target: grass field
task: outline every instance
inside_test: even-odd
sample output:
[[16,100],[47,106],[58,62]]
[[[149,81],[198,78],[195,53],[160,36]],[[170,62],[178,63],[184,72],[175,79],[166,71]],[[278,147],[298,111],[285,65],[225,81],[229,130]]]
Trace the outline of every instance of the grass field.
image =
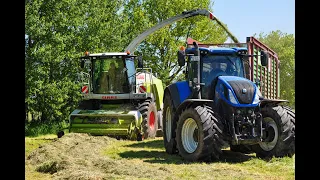
[[295,179],[295,165],[294,167],[295,155],[291,158],[274,158],[269,161],[262,160],[255,157],[255,154],[243,154],[230,151],[227,149],[223,150],[223,157],[221,161],[208,163],[189,163],[177,155],[170,155],[165,152],[162,138],[158,138],[139,142],[135,141],[119,140],[103,136],[89,136],[85,134],[78,134],[72,133],[66,135],[59,139],[54,136],[44,136],[33,138],[26,137],[26,159],[25,163],[26,171],[26,179],[34,180],[41,179],[199,179],[203,180],[208,179],[238,179],[249,180],[260,179],[291,180]]

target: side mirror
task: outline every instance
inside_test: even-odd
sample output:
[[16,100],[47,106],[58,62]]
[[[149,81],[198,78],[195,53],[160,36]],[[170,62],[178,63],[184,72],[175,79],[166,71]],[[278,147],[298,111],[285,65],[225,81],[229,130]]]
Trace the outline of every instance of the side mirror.
[[268,52],[263,50],[261,52],[261,59],[260,57],[261,61],[261,65],[264,66],[268,66],[269,56]]
[[179,66],[184,66],[185,64],[185,51],[183,50],[179,50],[178,53],[178,62]]
[[85,64],[84,60],[81,60],[80,65],[81,68],[84,68],[84,64]]
[[138,68],[143,68],[143,60],[141,55],[139,56],[138,57]]

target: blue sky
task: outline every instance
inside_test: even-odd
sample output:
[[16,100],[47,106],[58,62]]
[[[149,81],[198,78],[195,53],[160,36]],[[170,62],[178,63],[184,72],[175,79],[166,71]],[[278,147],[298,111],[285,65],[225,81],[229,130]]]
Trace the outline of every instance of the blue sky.
[[[295,34],[295,0],[211,0],[215,3],[212,8],[213,10],[213,14],[220,20],[227,25],[228,29],[233,33],[240,42],[245,42],[246,37],[263,32],[267,34],[272,31],[280,30],[281,32],[289,34]],[[230,42],[229,40],[226,41]]]

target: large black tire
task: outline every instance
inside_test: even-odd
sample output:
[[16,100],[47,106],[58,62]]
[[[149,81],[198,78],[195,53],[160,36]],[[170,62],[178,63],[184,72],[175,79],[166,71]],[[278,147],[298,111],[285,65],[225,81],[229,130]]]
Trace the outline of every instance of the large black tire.
[[163,137],[164,145],[165,149],[168,154],[174,154],[178,153],[175,139],[176,135],[175,130],[176,132],[176,121],[174,121],[175,110],[170,96],[168,93],[166,93],[164,98],[163,113],[162,117],[163,119]]
[[250,145],[245,145],[239,144],[241,145],[230,145],[230,150],[234,152],[238,152],[242,153],[247,154],[253,153],[252,148]]
[[158,123],[157,110],[155,103],[150,100],[147,100],[145,101],[139,105],[139,110],[142,115],[143,120],[142,121],[142,138],[145,139],[155,138],[158,127]]
[[219,117],[212,110],[210,106],[204,105],[200,105],[195,108],[191,107],[182,112],[177,125],[177,130],[176,137],[177,147],[180,155],[185,159],[189,161],[205,161],[218,160],[222,152],[222,147],[227,144],[223,139],[223,126],[222,122]]
[[260,109],[263,117],[263,128],[266,128],[266,132],[267,139],[259,144],[251,146],[253,150],[258,158],[268,159],[274,157],[282,157],[286,156],[291,157],[295,154],[295,114],[289,107],[279,106],[274,107],[267,107]]

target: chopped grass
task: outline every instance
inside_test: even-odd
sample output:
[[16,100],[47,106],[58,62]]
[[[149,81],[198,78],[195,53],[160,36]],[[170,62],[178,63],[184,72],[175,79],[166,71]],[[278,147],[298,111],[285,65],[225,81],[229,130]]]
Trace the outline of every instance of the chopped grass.
[[[31,152],[36,149],[47,143],[53,142],[56,137],[56,135],[42,135],[44,136],[34,137],[26,137],[25,140],[25,155],[26,159]],[[26,162],[25,165],[25,179],[28,180],[43,180],[52,179],[50,174],[46,174],[37,172],[35,167],[31,165]]]
[[25,150],[26,156],[32,151],[36,149],[40,146],[46,143],[52,142],[57,136],[52,134],[47,134],[49,135],[44,135],[36,137],[25,137]]
[[69,133],[59,139],[44,140],[36,142],[42,147],[34,149],[37,145],[33,141],[27,140],[34,143],[26,143],[26,148],[28,151],[26,158],[26,179],[111,179],[199,179],[203,180],[210,179],[239,179],[244,180],[267,179],[294,180],[294,157],[290,158],[274,158],[268,161],[256,158],[254,154],[244,154],[232,152],[228,149],[223,149],[223,161],[207,163],[197,162],[192,163],[184,160],[177,155],[170,155],[166,153],[163,144],[163,138],[158,138],[136,142],[138,141],[118,140],[103,136],[90,136],[86,134]]

